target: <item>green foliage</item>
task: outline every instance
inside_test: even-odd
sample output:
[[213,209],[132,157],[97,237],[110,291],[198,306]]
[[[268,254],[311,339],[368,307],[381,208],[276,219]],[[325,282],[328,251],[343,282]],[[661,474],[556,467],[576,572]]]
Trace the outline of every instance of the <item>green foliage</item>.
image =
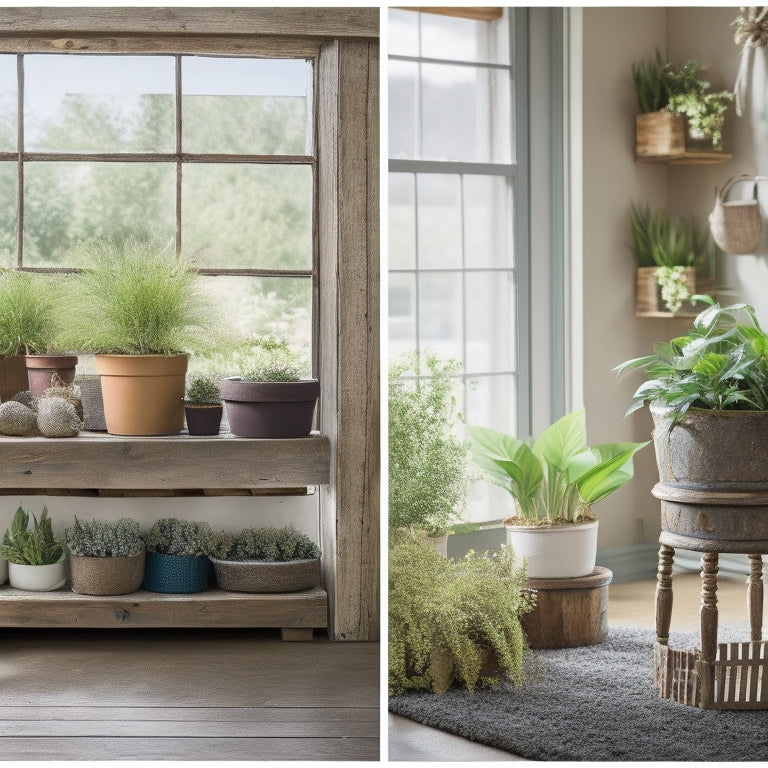
[[220,547],[220,540],[207,522],[198,522],[172,518],[163,518],[156,521],[145,537],[147,551],[165,554],[192,555],[208,555]]
[[188,403],[192,405],[219,405],[221,402],[221,394],[218,382],[210,376],[196,376],[191,378],[187,387],[186,398]]
[[271,363],[257,369],[250,369],[244,372],[241,379],[247,382],[295,382],[300,380],[300,376],[299,372],[295,367],[278,363]]
[[581,409],[563,417],[543,431],[535,442],[530,438],[525,441],[489,428],[473,426],[469,428],[474,460],[489,481],[503,488],[511,494],[516,504],[518,522],[525,524],[551,523],[558,521],[574,522],[591,514],[590,507],[624,485],[634,476],[633,455],[648,443],[618,442],[589,447],[586,441],[586,423],[585,410]]
[[[395,535],[389,549],[388,571],[389,585],[389,694],[398,694],[410,689],[427,689],[441,694],[455,683],[465,686],[471,694],[478,685],[489,685],[505,679],[519,685],[524,679],[524,661],[529,649],[518,617],[533,607],[533,595],[523,591],[525,570],[514,565],[512,548],[505,547],[498,553],[481,555],[471,552],[458,562],[444,558],[423,542],[408,536]],[[495,677],[482,674],[487,652],[494,653],[499,663],[500,675]]]
[[43,507],[39,520],[33,513],[33,527],[29,531],[29,515],[20,505],[15,514],[10,527],[5,532],[0,549],[0,556],[12,563],[32,565],[47,565],[57,563],[65,559],[67,554],[63,542],[53,535],[51,519],[48,515],[47,507]]
[[663,74],[665,64],[657,48],[655,60],[636,62],[632,64],[632,75],[639,107],[641,113],[647,113],[661,110],[667,106],[669,99],[669,93]]
[[[54,342],[59,329],[58,324],[56,295],[49,279],[38,275],[11,270],[0,270],[0,355],[38,354],[53,351]],[[66,286],[59,285],[57,293],[67,294]]]
[[307,560],[320,558],[320,550],[310,538],[290,525],[282,528],[257,528],[245,529],[232,537],[223,550],[222,559],[237,561],[252,560],[271,562],[284,562],[294,560]]
[[444,533],[452,521],[460,519],[464,512],[469,486],[468,445],[457,433],[458,416],[454,388],[458,365],[455,361],[443,360],[430,353],[419,355],[414,352],[392,361],[389,367],[389,460],[389,526],[395,528],[425,529],[432,535]]
[[669,110],[686,115],[689,136],[696,141],[711,141],[714,150],[722,149],[723,136],[722,134],[726,111],[734,96],[731,92],[725,90],[714,93],[684,93],[670,98]]
[[113,521],[96,519],[92,520],[81,520],[75,516],[74,526],[65,530],[67,544],[72,554],[76,555],[94,557],[128,557],[136,555],[144,551],[145,546],[138,522],[128,518],[123,518]]
[[302,378],[301,371],[306,368],[301,355],[293,350],[284,339],[276,339],[270,336],[251,339],[248,343],[247,357],[243,361],[244,368],[241,377],[242,381],[257,382],[287,382],[298,381]]
[[123,354],[177,354],[202,345],[204,333],[210,334],[212,319],[209,306],[197,287],[197,274],[192,264],[163,250],[156,245],[135,239],[120,241],[105,241],[83,244],[82,248],[90,265],[79,277],[79,311],[67,320],[80,349]]
[[649,378],[634,392],[630,413],[650,402],[658,401],[673,409],[672,428],[691,407],[713,410],[768,410],[768,335],[760,326],[752,306],[741,303],[722,308],[708,296],[693,297],[710,305],[696,317],[690,330],[684,335],[656,345],[653,354],[624,362],[615,369],[620,375],[632,369],[645,369]]

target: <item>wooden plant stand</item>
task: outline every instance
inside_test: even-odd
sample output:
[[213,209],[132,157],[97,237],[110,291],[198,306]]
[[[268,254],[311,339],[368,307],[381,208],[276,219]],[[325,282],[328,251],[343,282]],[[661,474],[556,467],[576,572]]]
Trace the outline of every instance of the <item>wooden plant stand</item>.
[[561,648],[591,645],[603,642],[608,634],[607,612],[608,602],[608,586],[612,579],[612,573],[609,569],[597,566],[590,575],[576,578],[527,579],[526,588],[536,592],[537,602],[535,609],[520,618],[531,648]]

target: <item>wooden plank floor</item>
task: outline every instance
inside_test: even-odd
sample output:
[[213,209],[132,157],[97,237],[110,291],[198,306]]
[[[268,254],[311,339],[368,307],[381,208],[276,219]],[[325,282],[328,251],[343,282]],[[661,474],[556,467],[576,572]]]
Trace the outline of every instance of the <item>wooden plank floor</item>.
[[379,760],[379,643],[334,643],[318,632],[311,643],[282,642],[278,631],[269,630],[88,630],[0,629],[0,751],[4,760]]

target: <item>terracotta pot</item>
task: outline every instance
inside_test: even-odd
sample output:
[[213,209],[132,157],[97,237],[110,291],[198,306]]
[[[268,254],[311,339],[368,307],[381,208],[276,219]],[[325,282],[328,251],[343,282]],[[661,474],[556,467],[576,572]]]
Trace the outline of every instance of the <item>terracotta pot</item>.
[[188,355],[165,356],[155,355],[122,355],[100,354],[95,356],[96,369],[101,376],[102,393],[107,431],[111,434],[137,436],[167,435],[181,432],[184,425],[183,399],[185,390],[185,377],[188,361]]
[[223,405],[192,405],[185,402],[184,409],[188,432],[191,436],[203,436],[216,435],[219,433],[223,410]]
[[74,355],[26,355],[26,360],[29,388],[34,398],[39,398],[52,384],[52,378],[55,374],[65,384],[73,384],[78,357]]
[[4,402],[9,400],[19,393],[29,388],[29,381],[26,363],[26,359],[24,355],[11,355],[0,357],[0,402]]
[[244,382],[237,376],[220,381],[221,394],[225,404],[230,430],[236,436],[256,438],[292,438],[306,436],[310,433],[317,399],[319,395],[319,382],[315,378],[296,382]]
[[86,595],[121,595],[137,591],[141,586],[143,578],[146,552],[142,552],[134,556],[116,557],[102,557],[75,555],[70,556],[71,576],[71,588],[73,592]]
[[320,559],[296,560],[284,562],[242,561],[230,561],[210,557],[215,571],[218,585],[222,590],[255,593],[276,593],[302,591],[317,586],[320,582]]

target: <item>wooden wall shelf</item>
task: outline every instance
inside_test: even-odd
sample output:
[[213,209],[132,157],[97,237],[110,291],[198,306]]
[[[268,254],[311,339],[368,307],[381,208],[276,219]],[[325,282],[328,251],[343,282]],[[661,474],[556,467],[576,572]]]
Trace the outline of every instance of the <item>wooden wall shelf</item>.
[[636,162],[641,163],[647,163],[666,164],[675,166],[680,165],[706,165],[723,164],[731,161],[733,156],[728,153],[713,151],[697,151],[687,150],[681,153],[672,155],[636,156]]

